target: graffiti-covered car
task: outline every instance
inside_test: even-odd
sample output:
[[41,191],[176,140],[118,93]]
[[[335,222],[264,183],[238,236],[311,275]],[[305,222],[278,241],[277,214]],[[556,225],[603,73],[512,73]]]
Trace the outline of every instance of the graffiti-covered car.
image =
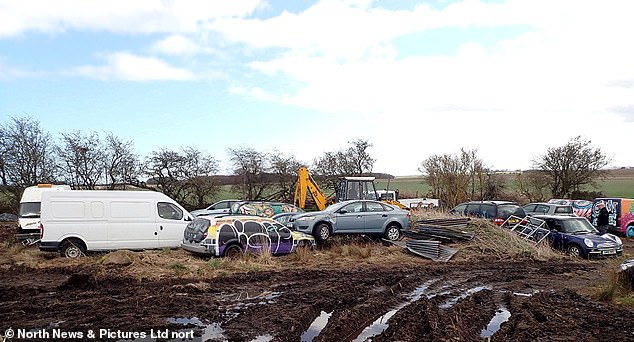
[[213,256],[223,256],[234,257],[244,252],[255,253],[271,253],[275,255],[290,253],[303,246],[309,247],[315,245],[315,241],[312,236],[300,232],[296,232],[269,218],[255,216],[235,215],[228,215],[224,216],[201,216],[194,219],[185,229],[181,247],[189,252]]
[[410,225],[410,212],[382,202],[370,200],[350,200],[331,205],[322,211],[310,212],[293,216],[291,220],[294,230],[314,235],[319,242],[324,242],[333,234],[380,234],[390,240],[397,240],[401,238],[402,234],[401,230],[408,229]]
[[608,212],[608,232],[622,234],[628,237],[634,237],[634,200],[626,198],[596,198],[593,203],[592,212],[592,224],[597,227],[599,209],[598,207],[599,203],[603,203]]
[[546,226],[550,231],[549,237],[552,247],[566,252],[572,256],[587,258],[613,256],[618,256],[622,254],[623,250],[623,244],[619,237],[608,233],[600,235],[596,228],[584,217],[561,216],[549,215],[534,215],[531,220],[537,219],[544,221]]
[[294,205],[280,202],[258,201],[242,201],[234,203],[231,207],[230,212],[231,215],[250,215],[264,217],[272,217],[277,214],[284,213],[303,213],[304,211]]

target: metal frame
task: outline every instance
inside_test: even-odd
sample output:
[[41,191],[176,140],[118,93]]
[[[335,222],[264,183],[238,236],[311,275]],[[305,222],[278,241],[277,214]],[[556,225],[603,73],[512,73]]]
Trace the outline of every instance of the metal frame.
[[[523,218],[516,216],[512,215],[505,220],[501,227],[505,227],[516,233],[521,237],[528,241],[535,242],[533,243],[538,244],[551,234],[549,228],[545,228],[545,221],[537,218]],[[516,219],[520,221],[513,225],[508,223],[510,219]],[[530,221],[538,221],[539,224],[535,224]]]

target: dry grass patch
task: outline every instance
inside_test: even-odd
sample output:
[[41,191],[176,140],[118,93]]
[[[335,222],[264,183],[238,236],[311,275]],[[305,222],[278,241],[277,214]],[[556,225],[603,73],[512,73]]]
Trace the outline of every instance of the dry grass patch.
[[466,259],[484,257],[492,257],[499,260],[510,259],[529,259],[543,261],[561,259],[566,259],[565,255],[552,249],[545,240],[538,244],[536,244],[520,237],[515,233],[507,229],[499,227],[487,220],[481,219],[471,219],[467,229],[475,231],[475,235],[474,239],[462,247],[460,252]]

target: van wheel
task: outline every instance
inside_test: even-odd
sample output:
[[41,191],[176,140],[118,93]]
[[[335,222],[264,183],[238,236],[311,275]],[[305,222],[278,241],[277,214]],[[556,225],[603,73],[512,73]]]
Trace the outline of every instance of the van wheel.
[[243,253],[241,246],[236,244],[233,244],[225,248],[224,255],[225,257],[233,259],[236,259],[241,257]]
[[85,256],[86,252],[86,248],[82,242],[76,239],[69,239],[71,240],[66,240],[62,243],[60,251],[61,256],[69,258],[77,258],[83,256]]
[[634,226],[628,226],[626,232],[626,237],[629,238],[633,238],[634,236]]

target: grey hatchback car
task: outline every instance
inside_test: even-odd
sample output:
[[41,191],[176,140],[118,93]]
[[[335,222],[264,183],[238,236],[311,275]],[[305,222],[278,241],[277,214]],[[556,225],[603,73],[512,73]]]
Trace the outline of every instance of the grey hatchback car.
[[557,215],[572,216],[576,216],[573,211],[573,207],[570,205],[565,205],[550,203],[530,203],[523,206],[526,215]]
[[410,212],[382,202],[371,200],[351,200],[332,204],[323,211],[303,213],[292,217],[291,222],[295,231],[311,234],[320,242],[324,242],[333,234],[380,234],[390,240],[399,240],[402,235],[401,230],[410,228]]

